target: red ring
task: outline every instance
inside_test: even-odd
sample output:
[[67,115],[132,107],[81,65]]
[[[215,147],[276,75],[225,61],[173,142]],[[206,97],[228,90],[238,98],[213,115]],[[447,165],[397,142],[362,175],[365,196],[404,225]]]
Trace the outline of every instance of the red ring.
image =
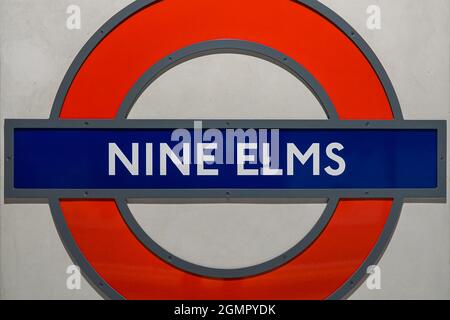
[[[257,1],[166,0],[149,6],[128,18],[108,35],[91,53],[77,74],[68,92],[60,115],[61,119],[113,119],[121,103],[132,86],[147,69],[162,58],[179,49],[198,42],[228,38],[252,41],[271,47],[293,58],[307,69],[322,85],[330,97],[341,119],[393,119],[391,107],[382,85],[372,67],[362,53],[348,37],[327,19],[305,6],[289,0]],[[313,244],[295,259],[270,273],[239,280],[220,280],[203,278],[180,271],[163,262],[145,248],[128,229],[113,201],[61,200],[62,210],[71,234],[85,257],[106,282],[124,297],[131,299],[318,299],[327,298],[348,280],[368,256],[382,232],[392,206],[392,200],[344,200],[340,202],[329,224]]]

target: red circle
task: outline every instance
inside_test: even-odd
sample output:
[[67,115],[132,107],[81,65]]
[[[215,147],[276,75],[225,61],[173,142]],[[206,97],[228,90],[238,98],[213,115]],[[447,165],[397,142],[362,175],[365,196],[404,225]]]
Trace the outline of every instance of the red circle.
[[[255,42],[274,48],[299,62],[319,81],[333,102],[340,119],[393,119],[391,107],[379,78],[361,51],[342,31],[320,14],[304,5],[289,0],[255,1],[165,0],[146,7],[128,18],[104,38],[88,57],[77,74],[68,92],[60,115],[60,119],[113,119],[121,103],[133,85],[147,69],[162,58],[179,49],[203,41],[223,39],[237,39]],[[222,280],[199,277],[173,268],[146,249],[130,231],[123,220],[113,200],[86,201],[82,200],[61,200],[61,207],[72,236],[83,254],[101,277],[123,297],[131,299],[323,299],[331,295],[351,277],[371,252],[385,225],[392,205],[392,200],[342,200],[324,231],[309,248],[288,263],[269,273],[238,280]]]

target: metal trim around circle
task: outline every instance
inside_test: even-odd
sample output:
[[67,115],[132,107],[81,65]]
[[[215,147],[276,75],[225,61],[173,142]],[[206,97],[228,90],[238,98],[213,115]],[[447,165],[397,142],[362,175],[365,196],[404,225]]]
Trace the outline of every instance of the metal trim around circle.
[[389,216],[381,234],[377,240],[375,245],[366,259],[363,263],[352,276],[352,277],[345,282],[342,286],[326,299],[333,300],[338,300],[348,298],[365,280],[369,275],[368,268],[373,265],[375,265],[379,262],[385,251],[393,235],[393,233],[397,225],[403,205],[403,199],[399,198],[394,198],[391,210]]
[[204,277],[222,279],[234,279],[247,278],[269,272],[287,263],[296,257],[313,243],[326,227],[332,216],[337,206],[338,202],[338,198],[330,198],[324,211],[311,230],[294,246],[276,257],[262,263],[247,267],[230,269],[207,267],[192,263],[180,258],[166,250],[156,243],[142,228],[136,220],[128,207],[126,203],[126,199],[116,199],[117,206],[125,222],[136,237],[145,247],[164,261],[176,268],[189,273]]
[[[75,77],[86,59],[101,41],[120,24],[137,12],[149,6],[162,1],[160,0],[136,0],[116,14],[95,32],[94,34],[83,47],[77,55],[67,71],[59,88],[51,110],[50,119],[58,119],[61,112],[64,101],[70,87]],[[398,98],[391,82],[382,64],[374,52],[363,38],[339,15],[323,4],[316,0],[292,0],[311,9],[321,15],[328,20],[350,38],[353,42],[361,51],[375,71],[382,85],[389,100],[394,119],[402,121],[403,117]]]
[[59,198],[54,197],[48,199],[51,214],[59,236],[67,252],[74,263],[79,267],[82,274],[85,278],[100,296],[105,299],[124,300],[125,298],[109,285],[96,271],[85,257],[74,240],[68,227],[63,214]]
[[[50,118],[54,120],[58,119],[67,93],[76,75],[83,63],[98,44],[118,25],[138,11],[156,2],[155,0],[137,0],[122,10],[101,27],[91,38],[82,49],[73,62],[64,78],[56,96],[52,109]],[[365,41],[359,36],[353,28],[340,17],[330,9],[316,0],[294,0],[301,5],[304,5],[315,11],[327,19],[346,34],[364,54],[378,76],[385,90],[387,96],[390,102],[391,108],[395,119],[399,120],[403,119],[398,99],[391,83],[381,63]],[[64,218],[58,203],[58,210],[53,204],[52,211],[56,227],[66,248],[70,253],[75,262],[83,268],[83,272],[95,287],[101,292],[109,298],[117,299],[124,298],[109,286],[100,286],[98,280],[99,276],[89,263],[85,259],[80,252],[65,224]],[[391,222],[385,226],[382,236],[366,261],[347,283],[358,283],[363,280],[366,274],[360,271],[368,263],[372,260],[377,260],[381,255],[383,251],[378,249],[386,247],[398,221],[399,214],[394,214],[391,212],[390,218]],[[354,287],[345,284],[332,295],[328,298],[337,299],[344,298]],[[52,203],[59,202],[55,199]],[[121,201],[123,206],[125,201]]]
[[232,39],[234,40],[215,40],[198,43],[181,49],[160,60],[147,70],[133,86],[122,103],[116,115],[116,119],[126,119],[132,108],[143,92],[157,79],[163,74],[176,66],[185,62],[199,57],[216,54],[230,53],[246,55],[256,57],[270,62],[284,69],[290,73],[303,83],[318,100],[329,119],[334,120],[338,120],[338,115],[332,102],[325,90],[314,76],[295,60],[280,52],[272,48],[253,42]]
[[392,83],[387,73],[378,57],[368,44],[358,32],[339,15],[328,7],[317,0],[291,0],[303,5],[315,11],[327,19],[351,39],[356,46],[358,47],[374,70],[378,77],[383,87],[390,104],[394,120],[403,120],[403,115],[398,98]]

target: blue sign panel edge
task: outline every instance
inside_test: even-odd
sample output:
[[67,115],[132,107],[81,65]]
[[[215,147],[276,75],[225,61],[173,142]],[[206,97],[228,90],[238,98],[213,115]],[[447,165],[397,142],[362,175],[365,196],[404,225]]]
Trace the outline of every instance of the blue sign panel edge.
[[277,199],[299,198],[320,199],[334,196],[346,198],[388,198],[399,197],[409,201],[445,201],[446,193],[446,121],[408,121],[404,120],[394,121],[345,121],[323,120],[207,120],[202,122],[204,129],[236,129],[243,128],[266,129],[363,129],[381,130],[388,129],[432,129],[437,131],[437,188],[377,189],[335,189],[239,189],[235,188],[229,189],[84,189],[14,189],[14,130],[19,128],[28,129],[70,128],[75,129],[164,129],[184,128],[189,129],[194,128],[194,120],[124,120],[120,121],[102,120],[83,121],[71,120],[5,120],[5,201],[10,202],[25,202],[40,199],[44,201],[52,196],[63,198],[109,198],[116,196],[137,199],[167,199],[190,198],[216,199],[229,201],[233,199],[258,199],[271,202]]

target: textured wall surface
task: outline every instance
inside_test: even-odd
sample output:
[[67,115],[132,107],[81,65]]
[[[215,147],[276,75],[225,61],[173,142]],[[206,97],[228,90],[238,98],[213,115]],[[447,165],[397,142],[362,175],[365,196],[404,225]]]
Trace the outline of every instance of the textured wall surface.
[[[125,0],[0,0],[0,112],[1,152],[3,156],[3,118],[48,118],[57,89],[73,58],[93,33],[115,13],[133,1]],[[399,98],[405,119],[450,119],[450,0],[321,0],[349,22],[364,38],[379,57],[393,83]],[[324,112],[304,87],[283,70],[255,58],[220,55],[193,60],[170,71],[151,86],[138,101],[130,116],[134,118],[162,117],[277,118],[325,118]],[[306,233],[323,209],[324,204],[287,204],[266,206],[256,205],[194,205],[178,207],[159,205],[131,205],[133,213],[144,228],[162,245],[191,261],[218,266],[246,265],[266,259],[286,249]],[[81,290],[66,290],[66,268],[72,263],[57,234],[48,206],[44,204],[3,204],[3,189],[0,192],[0,299],[100,299],[99,295],[83,280]],[[351,299],[412,299],[425,298],[450,299],[450,204],[424,204],[410,203],[404,205],[397,229],[380,263],[382,290],[368,290],[364,284],[352,294]],[[66,25],[66,7],[72,3],[81,7],[82,26],[81,30],[67,30]],[[367,7],[373,4],[381,6],[382,30],[370,30],[366,27]],[[275,239],[262,236],[269,232],[282,235]],[[293,100],[303,102],[301,109],[291,104]],[[182,89],[174,91],[168,87],[178,84]],[[274,105],[283,105],[281,109],[273,109]],[[225,248],[218,254],[214,255],[218,248]],[[208,241],[213,234],[218,240]],[[0,177],[3,183],[3,162]]]

